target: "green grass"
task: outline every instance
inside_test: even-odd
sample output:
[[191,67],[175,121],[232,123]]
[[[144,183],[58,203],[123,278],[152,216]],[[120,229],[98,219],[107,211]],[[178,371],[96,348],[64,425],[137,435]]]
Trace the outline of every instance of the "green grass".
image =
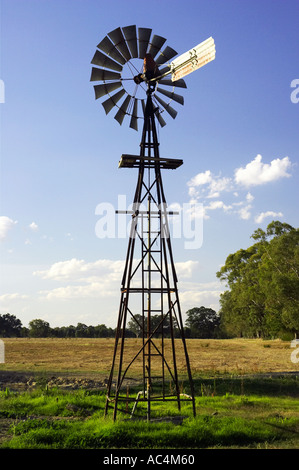
[[[208,380],[196,383],[197,395],[196,399],[197,417],[193,419],[191,404],[184,403],[180,413],[174,402],[152,404],[152,416],[160,419],[149,423],[143,420],[128,420],[122,413],[118,413],[118,420],[114,423],[110,415],[104,419],[105,397],[103,393],[79,390],[68,392],[56,389],[42,389],[31,392],[14,393],[7,390],[0,393],[0,418],[12,420],[7,438],[2,444],[2,448],[22,449],[66,449],[99,448],[103,449],[122,448],[147,448],[151,449],[200,448],[299,448],[299,416],[298,383],[295,379],[286,379],[286,383],[282,387],[282,378],[268,382],[268,387],[262,387],[270,393],[256,393],[261,390],[261,384],[245,381],[234,385],[236,393],[231,393],[231,379]],[[161,420],[164,417],[174,416],[179,414],[186,417],[180,425]],[[255,393],[240,393],[245,388],[255,390]],[[142,412],[142,403],[138,412]]]

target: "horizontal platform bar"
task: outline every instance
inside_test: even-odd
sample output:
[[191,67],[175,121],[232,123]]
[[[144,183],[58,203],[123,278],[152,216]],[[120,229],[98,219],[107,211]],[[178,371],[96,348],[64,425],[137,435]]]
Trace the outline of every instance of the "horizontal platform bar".
[[[168,293],[168,292],[172,293],[176,292],[174,288],[167,289],[169,288],[144,288],[134,288],[130,287],[129,290],[130,293]],[[121,292],[127,292],[128,290],[129,289],[121,288]]]
[[183,164],[183,160],[179,159],[164,158],[148,157],[139,156],[127,154],[123,154],[120,159],[118,167],[121,168],[134,168],[138,167],[143,163],[145,168],[154,168],[158,162],[160,168],[165,169],[175,169]]
[[[116,210],[115,213],[120,214],[125,214],[138,215],[156,215],[158,216],[165,213],[164,211],[138,211],[138,214],[135,212],[137,211],[129,210]],[[179,215],[179,212],[175,211],[167,211],[166,214],[169,215]]]

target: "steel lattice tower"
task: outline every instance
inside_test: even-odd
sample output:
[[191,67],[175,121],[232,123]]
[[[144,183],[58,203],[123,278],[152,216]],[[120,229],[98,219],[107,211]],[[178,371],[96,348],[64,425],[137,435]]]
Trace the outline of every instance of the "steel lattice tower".
[[[148,84],[146,105],[144,112],[144,122],[139,156],[129,155],[122,155],[119,167],[138,168],[138,176],[133,205],[131,226],[124,271],[121,286],[121,295],[112,364],[107,387],[107,395],[105,415],[112,406],[114,421],[120,405],[123,411],[134,413],[137,402],[147,402],[147,419],[151,420],[151,405],[152,401],[175,400],[180,411],[182,401],[191,401],[194,417],[196,412],[192,378],[184,331],[177,284],[177,277],[173,257],[169,230],[167,205],[162,182],[161,169],[174,169],[183,164],[182,160],[160,158],[155,121],[155,111],[152,100],[152,93],[155,87]],[[129,398],[128,393],[123,393],[130,369],[139,364],[142,371],[142,389],[135,398]],[[189,396],[180,393],[177,363],[176,344],[179,340],[182,346],[190,392]],[[137,349],[131,354],[127,348],[126,327],[129,320],[134,321],[140,332]],[[170,339],[165,338],[166,330]],[[120,402],[125,402],[125,407]],[[130,404],[133,409],[129,410]]]

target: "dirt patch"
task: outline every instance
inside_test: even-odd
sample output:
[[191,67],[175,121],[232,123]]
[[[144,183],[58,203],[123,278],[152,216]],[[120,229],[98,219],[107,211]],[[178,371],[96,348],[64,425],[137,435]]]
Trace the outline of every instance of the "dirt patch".
[[[93,390],[106,390],[108,382],[108,378],[106,377],[96,379],[87,374],[81,375],[68,374],[66,373],[58,375],[33,373],[27,373],[12,371],[0,371],[0,390],[4,391],[7,388],[12,391],[27,391],[42,387],[74,390],[80,389]],[[129,385],[136,385],[140,382],[131,378],[124,382],[124,386]]]

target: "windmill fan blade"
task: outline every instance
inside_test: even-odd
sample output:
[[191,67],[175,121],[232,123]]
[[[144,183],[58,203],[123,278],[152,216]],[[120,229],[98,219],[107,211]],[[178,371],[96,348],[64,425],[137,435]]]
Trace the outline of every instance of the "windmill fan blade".
[[141,101],[142,106],[143,114],[145,113],[145,105],[146,107],[145,101],[143,98]]
[[167,124],[166,123],[162,116],[160,112],[156,112],[155,114],[159,123],[160,123],[161,127],[163,127]]
[[114,45],[107,36],[96,46],[116,61],[123,65],[127,62],[124,58],[118,51]]
[[183,88],[187,88],[185,81],[182,79],[176,80],[178,81],[173,81],[169,79],[164,79],[164,78],[158,81],[160,82],[157,82],[161,85],[173,86]]
[[108,83],[97,85],[94,86],[95,94],[95,99],[97,99],[109,93],[122,86],[122,83],[120,82],[111,82],[113,83]]
[[167,67],[159,68],[159,71],[161,75],[165,74],[166,72],[171,73],[171,70],[169,66],[165,66]]
[[168,104],[162,100],[159,96],[155,95],[155,99],[159,102],[170,115],[174,120],[177,114],[177,111],[174,109]]
[[160,36],[156,35],[154,35],[151,41],[150,47],[148,53],[154,58],[160,50],[165,42],[166,42],[166,39]]
[[173,49],[171,47],[167,46],[161,53],[161,54],[156,61],[157,65],[159,65],[163,64],[168,61],[176,55],[177,55],[177,52]]
[[138,131],[138,127],[137,120],[138,111],[137,106],[138,108],[138,101],[135,97],[134,100],[134,102],[132,116],[130,122],[130,128],[132,128],[137,131]]
[[132,24],[132,26],[123,27],[122,29],[128,45],[131,55],[132,58],[138,58],[137,38],[136,26]]
[[118,28],[113,31],[109,33],[108,34],[108,35],[114,44],[117,49],[127,61],[131,59],[131,55],[126,44],[125,39],[121,30],[121,28]]
[[106,114],[107,115],[122,97],[125,93],[125,91],[126,90],[122,89],[102,103],[103,108],[104,107]]
[[122,66],[105,55],[99,51],[96,51],[91,63],[98,66],[102,66],[106,68],[121,72],[122,70]]
[[108,70],[92,67],[92,71],[90,81],[94,81],[111,80],[120,80],[122,74],[114,72]]
[[148,46],[148,45],[152,30],[148,28],[138,28],[139,49],[139,58],[144,59]]
[[131,97],[129,94],[125,99],[115,116],[114,118],[118,121],[120,125],[121,125],[126,114],[126,111],[130,102],[131,98]]
[[183,96],[176,94],[167,90],[161,89],[163,88],[158,87],[156,91],[161,93],[169,98],[170,98],[175,101],[182,105],[184,104],[184,100]]

